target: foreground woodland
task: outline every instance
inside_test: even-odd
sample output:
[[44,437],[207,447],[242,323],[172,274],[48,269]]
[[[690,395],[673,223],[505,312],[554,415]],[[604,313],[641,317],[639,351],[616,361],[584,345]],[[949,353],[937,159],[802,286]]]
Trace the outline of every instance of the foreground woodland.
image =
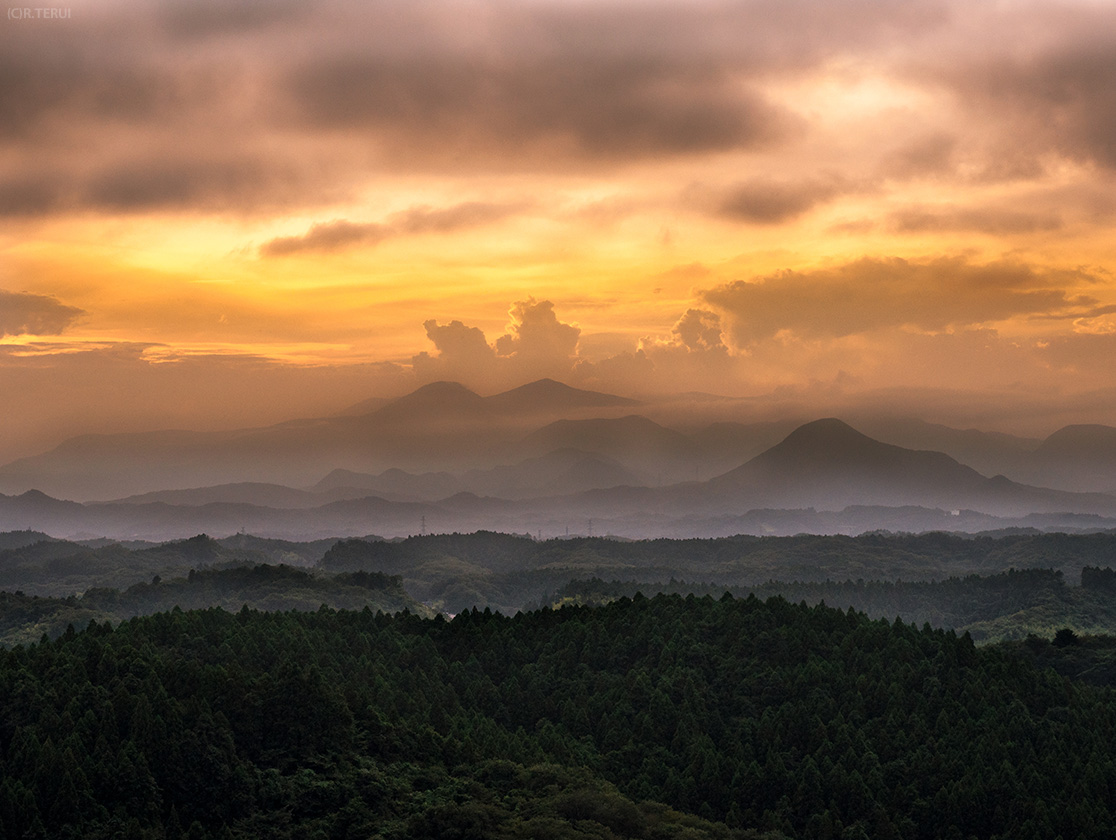
[[1108,690],[1071,681],[1002,648],[977,648],[969,637],[833,608],[725,597],[623,597],[598,608],[544,609],[511,617],[470,609],[451,620],[358,611],[284,612],[173,611],[0,652],[0,834],[13,837],[507,837],[617,837],[990,838],[1111,837],[1116,830],[1116,697]]

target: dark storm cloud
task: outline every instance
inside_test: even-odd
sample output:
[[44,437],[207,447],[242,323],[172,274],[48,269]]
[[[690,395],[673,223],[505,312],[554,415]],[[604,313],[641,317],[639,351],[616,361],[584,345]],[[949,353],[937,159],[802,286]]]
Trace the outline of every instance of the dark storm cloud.
[[8,335],[56,335],[62,333],[79,317],[84,314],[82,310],[62,303],[52,297],[26,293],[16,293],[0,290],[0,337]]
[[128,160],[110,165],[90,177],[80,201],[84,206],[130,211],[139,211],[188,206],[218,209],[226,205],[237,206],[267,198],[273,201],[286,192],[282,169],[273,162],[270,167],[258,161],[236,157],[221,159],[204,158],[194,159],[184,156],[177,159],[153,158],[141,161]]
[[716,212],[724,218],[758,224],[776,224],[793,219],[834,198],[844,191],[835,180],[778,181],[769,179],[755,179],[729,189],[716,208]]
[[[154,55],[145,41],[131,41],[126,30],[115,33],[93,23],[85,27],[55,27],[28,32],[5,26],[0,39],[0,142],[37,139],[51,142],[93,124],[105,128],[126,124],[141,125],[156,123],[184,110],[202,109],[206,101],[221,91],[222,84],[216,73],[203,73],[171,65],[165,56]],[[98,138],[86,137],[86,152]]]
[[[1098,21],[1098,30],[1090,36],[1016,58],[998,58],[974,60],[940,70],[940,76],[983,123],[991,120],[1011,132],[1003,138],[1010,164],[1008,176],[1021,169],[1025,177],[1039,165],[1035,157],[1050,152],[1116,169],[1116,18],[1109,8],[1106,21]],[[1027,161],[1009,160],[1021,152],[1031,155],[1028,169]]]
[[271,240],[260,247],[260,254],[268,257],[283,256],[304,252],[331,252],[362,244],[374,244],[392,237],[429,233],[445,233],[486,224],[504,219],[522,210],[526,205],[465,202],[445,208],[415,207],[391,216],[383,223],[356,223],[345,220],[337,220],[315,224],[304,235],[281,237]]
[[786,331],[806,338],[833,338],[902,327],[933,331],[978,325],[1022,315],[1043,314],[1097,303],[1093,298],[1073,295],[1068,289],[1094,279],[1077,272],[1047,272],[1012,262],[974,264],[960,258],[945,258],[922,262],[894,259],[864,259],[835,268],[806,272],[788,271],[750,281],[735,281],[702,293],[703,300],[726,315],[729,334],[737,346],[744,347]]
[[206,158],[168,157],[153,156],[144,160],[128,159],[106,161],[89,170],[82,168],[79,161],[59,163],[56,168],[41,172],[14,172],[6,177],[0,174],[0,217],[25,217],[72,209],[104,209],[113,211],[138,212],[188,207],[219,211],[231,208],[273,208],[315,194],[286,163],[275,161],[268,163],[236,156]]
[[67,182],[56,174],[31,173],[16,173],[6,178],[0,178],[0,217],[17,217],[38,215],[63,206],[67,203],[69,198]]
[[[156,0],[139,4],[109,0],[83,8],[63,25],[0,27],[0,153],[0,183],[24,180],[7,204],[9,214],[106,207],[123,210],[225,206],[251,212],[299,191],[307,203],[332,200],[376,171],[502,169],[546,171],[729,150],[767,148],[803,131],[805,122],[763,90],[769,77],[805,72],[839,53],[916,34],[943,21],[941,0],[845,0],[831,7],[806,0],[775,2],[624,3],[395,2]],[[66,189],[33,188],[27,173],[64,171]]]
[[[849,66],[955,91],[973,126],[925,125],[925,136],[900,149],[880,149],[876,175],[903,177],[950,172],[971,151],[970,127],[989,136],[984,172],[990,178],[1026,177],[1042,172],[1040,156],[1049,151],[1116,166],[1116,56],[1111,13],[1099,9],[1086,39],[1072,26],[1085,13],[1028,7],[983,12],[1006,26],[1003,42],[987,43],[956,23],[959,11],[944,0],[788,0],[677,2],[398,2],[155,0],[139,4],[108,0],[86,7],[63,26],[0,26],[0,183],[24,181],[7,204],[10,214],[88,207],[121,209],[223,207],[251,212],[298,195],[307,205],[336,199],[377,173],[505,171],[564,172],[736,150],[776,150],[810,133],[813,117],[781,84],[807,82],[818,69]],[[723,210],[760,224],[791,218],[826,200],[833,184],[783,184],[775,171],[773,188],[759,193],[745,183]],[[1050,35],[1043,50],[1014,44],[1018,21]],[[65,190],[31,184],[30,172],[66,172]]]
[[566,56],[543,59],[488,60],[480,56],[384,59],[379,57],[320,58],[291,74],[288,81],[295,119],[320,127],[384,133],[398,153],[437,158],[449,156],[550,155],[613,159],[622,157],[685,154],[762,145],[786,134],[792,121],[784,111],[720,67],[689,67],[657,57],[592,56],[585,58]]

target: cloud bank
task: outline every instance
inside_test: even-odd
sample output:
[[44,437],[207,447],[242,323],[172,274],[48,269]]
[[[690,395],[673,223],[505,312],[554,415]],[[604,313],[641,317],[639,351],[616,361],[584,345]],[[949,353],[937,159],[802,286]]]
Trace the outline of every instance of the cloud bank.
[[[990,176],[1042,170],[1053,153],[1116,171],[1116,114],[1110,93],[1116,81],[1116,11],[1099,4],[959,4],[944,0],[804,2],[595,3],[359,3],[317,0],[307,3],[191,3],[163,0],[138,5],[119,1],[84,5],[66,26],[7,26],[0,30],[0,121],[0,213],[16,217],[93,207],[127,213],[166,208],[251,212],[333,200],[375,174],[410,172],[570,172],[737,151],[791,148],[814,131],[815,116],[785,89],[850,62],[870,73],[951,98],[961,117],[936,126],[927,112],[922,135],[900,150],[881,150],[878,170],[900,178],[973,166]],[[771,222],[791,217],[830,195],[833,185],[784,183],[777,176],[768,182],[744,180],[723,207],[746,220]]]
[[996,322],[1020,316],[1072,312],[1096,303],[1095,298],[1066,291],[1096,279],[1078,272],[1044,271],[1012,262],[972,264],[962,258],[939,258],[924,262],[866,258],[850,264],[808,272],[787,271],[749,281],[736,281],[702,292],[703,299],[728,315],[730,334],[739,348],[771,338],[784,331],[806,338],[835,338],[905,326],[932,332]]
[[84,313],[81,309],[63,304],[53,297],[26,293],[14,293],[0,290],[0,337],[26,335],[44,336],[57,335],[63,332],[75,322]]

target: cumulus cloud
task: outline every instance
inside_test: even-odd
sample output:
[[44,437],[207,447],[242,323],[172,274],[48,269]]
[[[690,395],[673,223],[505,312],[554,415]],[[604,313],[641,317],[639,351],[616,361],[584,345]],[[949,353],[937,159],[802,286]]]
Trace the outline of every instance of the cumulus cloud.
[[807,337],[837,337],[901,327],[935,331],[999,321],[1013,317],[1048,313],[1096,302],[1087,295],[1074,294],[1071,289],[1097,279],[1075,271],[1044,271],[1014,262],[971,263],[962,258],[941,258],[923,262],[894,259],[864,259],[837,267],[806,272],[788,271],[748,281],[734,281],[703,292],[702,299],[727,316],[730,336],[737,346],[745,347],[785,332]]
[[537,301],[533,298],[515,303],[509,314],[512,319],[506,334],[497,339],[495,346],[498,354],[505,357],[515,357],[528,364],[537,363],[546,365],[561,364],[568,366],[570,359],[576,352],[580,330],[577,326],[560,322],[555,314],[553,303],[547,300]]
[[466,326],[460,319],[441,326],[435,319],[423,322],[427,337],[435,346],[437,353],[433,355],[425,351],[412,357],[412,368],[420,381],[449,380],[458,381],[471,385],[488,382],[497,375],[495,350],[488,344],[484,334],[479,328]]
[[304,235],[281,237],[270,240],[259,248],[262,256],[285,256],[305,252],[331,252],[362,244],[374,244],[393,237],[431,233],[446,233],[493,223],[521,211],[527,205],[478,202],[473,201],[442,208],[417,206],[390,216],[383,222],[356,223],[345,220],[336,220],[314,224]]
[[[1084,379],[1116,382],[1087,354],[1112,342],[1107,330],[1113,307],[1073,290],[1097,285],[1098,277],[1080,272],[1053,272],[1011,262],[976,263],[954,258],[915,262],[897,259],[865,260],[814,272],[785,272],[755,281],[725,284],[700,294],[705,305],[686,308],[666,334],[645,336],[635,348],[590,356],[580,351],[580,329],[560,320],[551,301],[530,299],[514,304],[506,333],[493,341],[460,320],[423,324],[436,351],[416,355],[411,362],[417,380],[453,379],[479,390],[495,391],[546,376],[601,390],[640,395],[695,391],[733,395],[807,388],[812,395],[825,382],[845,393],[883,387],[946,388],[1080,387]],[[1032,322],[1055,317],[1079,330],[1075,340],[1043,341],[1002,334],[993,325],[1018,317]]]
[[550,300],[537,301],[534,297],[514,303],[509,313],[511,319],[506,332],[490,344],[481,330],[456,320],[443,325],[432,319],[423,323],[427,336],[435,346],[438,354],[420,353],[412,358],[413,369],[420,380],[455,379],[476,387],[499,387],[545,377],[564,378],[570,374],[576,360],[580,327],[559,321]]
[[79,317],[85,313],[81,309],[63,304],[53,297],[26,293],[14,293],[0,290],[0,337],[11,335],[57,335],[63,332]]
[[715,393],[736,392],[747,386],[750,373],[747,361],[731,351],[724,341],[721,315],[708,309],[689,308],[675,322],[667,336],[645,336],[634,351],[624,351],[598,359],[580,358],[572,375],[580,385],[625,393],[647,394],[709,390]]
[[692,309],[687,310],[674,326],[672,332],[675,339],[675,343],[691,351],[707,351],[712,350],[720,352],[727,349],[724,343],[720,317],[715,311]]

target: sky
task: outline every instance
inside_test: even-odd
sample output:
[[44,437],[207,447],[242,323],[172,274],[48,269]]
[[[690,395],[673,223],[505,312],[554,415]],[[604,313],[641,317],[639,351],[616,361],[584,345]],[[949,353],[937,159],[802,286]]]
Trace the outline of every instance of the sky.
[[398,0],[62,0],[62,6],[4,9],[0,42],[0,458],[33,453],[75,432],[245,426],[329,413],[372,396],[395,397],[431,380],[452,379],[489,394],[542,377],[631,396],[702,392],[827,411],[868,404],[957,424],[1043,435],[1068,422],[1116,422],[1116,4],[1105,0],[685,0]]

